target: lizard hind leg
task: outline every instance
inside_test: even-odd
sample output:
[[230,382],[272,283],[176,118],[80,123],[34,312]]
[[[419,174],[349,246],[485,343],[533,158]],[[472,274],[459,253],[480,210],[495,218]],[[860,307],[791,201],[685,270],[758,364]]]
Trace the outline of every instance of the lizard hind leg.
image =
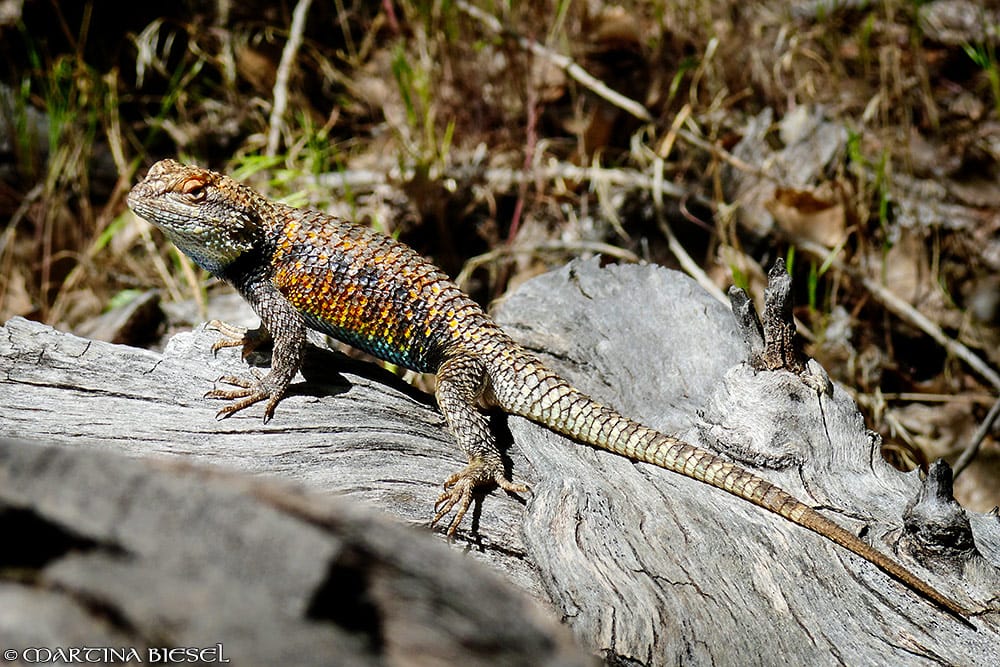
[[471,503],[474,491],[494,484],[511,493],[523,493],[528,491],[528,486],[513,483],[506,477],[502,459],[495,438],[489,428],[489,416],[477,407],[484,384],[485,373],[482,361],[471,355],[449,357],[438,369],[436,399],[451,432],[468,457],[468,465],[462,470],[450,476],[444,483],[444,489],[435,503],[435,515],[431,522],[432,527],[454,510],[455,514],[447,529],[448,535],[453,535],[466,514]]

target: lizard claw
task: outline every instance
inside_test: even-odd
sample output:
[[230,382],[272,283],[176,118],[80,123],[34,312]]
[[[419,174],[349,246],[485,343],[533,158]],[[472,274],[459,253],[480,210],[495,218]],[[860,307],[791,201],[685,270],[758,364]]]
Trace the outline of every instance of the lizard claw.
[[221,408],[216,415],[216,419],[224,419],[245,408],[264,400],[268,400],[265,410],[264,419],[265,424],[272,418],[276,406],[282,397],[283,393],[269,389],[266,385],[264,380],[256,377],[251,379],[234,376],[222,376],[216,381],[239,387],[235,389],[212,389],[205,394],[203,398],[230,400],[234,402]]
[[495,485],[510,493],[525,493],[530,490],[526,485],[514,483],[506,478],[501,464],[479,459],[470,462],[463,470],[452,475],[444,482],[444,488],[434,504],[435,515],[430,523],[432,527],[455,509],[455,516],[449,524],[446,534],[452,537],[464,518],[471,504],[473,492],[483,486]]
[[449,514],[453,508],[458,507],[454,517],[447,529],[447,535],[452,536],[463,519],[471,503],[474,482],[469,478],[456,479],[456,475],[452,475],[444,484],[444,490],[439,496],[434,506],[435,514],[431,522],[432,527],[439,521]]
[[220,333],[223,337],[214,343],[211,348],[213,355],[221,349],[231,347],[242,347],[241,357],[244,361],[259,347],[271,340],[270,335],[263,327],[251,330],[217,320],[208,321],[207,327]]

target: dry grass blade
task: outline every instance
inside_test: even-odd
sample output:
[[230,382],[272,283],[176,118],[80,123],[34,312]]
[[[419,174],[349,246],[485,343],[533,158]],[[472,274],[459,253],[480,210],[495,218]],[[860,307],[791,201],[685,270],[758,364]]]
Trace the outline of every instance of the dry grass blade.
[[690,255],[676,237],[668,222],[663,210],[663,172],[664,160],[658,157],[654,162],[652,185],[652,193],[658,225],[668,242],[668,247],[685,271],[692,277],[717,300],[728,305],[728,299],[724,293]]
[[688,131],[681,129],[676,133],[684,140],[694,146],[709,152],[712,156],[722,160],[731,166],[742,171],[770,180],[776,181],[780,180],[764,169],[750,164],[734,155],[730,152],[717,145],[710,142]]

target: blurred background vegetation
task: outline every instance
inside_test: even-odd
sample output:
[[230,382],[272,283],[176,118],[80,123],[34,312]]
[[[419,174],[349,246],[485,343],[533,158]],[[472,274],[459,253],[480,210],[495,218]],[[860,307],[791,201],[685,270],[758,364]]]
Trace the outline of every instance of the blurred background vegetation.
[[547,0],[536,2],[461,0],[206,1],[0,0],[0,302],[0,323],[17,314],[116,342],[153,346],[178,322],[167,304],[188,303],[204,318],[220,286],[175,251],[158,232],[126,210],[123,196],[154,160],[172,156],[229,173],[288,203],[317,207],[383,230],[432,257],[485,306],[532,276],[584,255],[610,262],[646,261],[683,269],[711,289],[738,284],[760,298],[766,270],[778,258],[787,259],[798,291],[796,315],[810,354],[853,391],[891,462],[906,470],[943,456],[953,461],[975,441],[983,444],[956,484],[962,502],[983,511],[1000,504],[1000,448],[987,417],[1000,385],[1000,66],[997,58],[1000,3],[963,0],[825,0],[746,3],[735,0]]

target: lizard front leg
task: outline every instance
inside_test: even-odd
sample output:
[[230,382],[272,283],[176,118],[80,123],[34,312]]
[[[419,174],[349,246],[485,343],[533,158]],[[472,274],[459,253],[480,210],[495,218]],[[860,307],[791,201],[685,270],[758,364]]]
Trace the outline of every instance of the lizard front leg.
[[529,491],[527,486],[513,483],[506,477],[502,460],[494,437],[489,428],[489,417],[477,407],[485,376],[483,364],[474,356],[462,355],[447,359],[438,370],[436,396],[438,404],[446,419],[449,429],[467,456],[469,463],[464,469],[450,476],[444,483],[444,488],[435,505],[435,515],[430,525],[434,525],[455,509],[455,515],[447,529],[448,535],[453,535],[464,517],[471,503],[473,493],[476,489],[494,484],[508,492],[521,493]]
[[287,391],[288,386],[301,366],[306,342],[305,325],[300,313],[268,282],[243,289],[245,295],[262,320],[261,328],[243,333],[242,338],[233,335],[238,329],[224,324],[221,332],[229,338],[213,345],[213,351],[223,347],[242,345],[244,358],[256,347],[270,337],[273,341],[272,363],[270,371],[262,377],[254,375],[249,377],[223,376],[218,381],[238,387],[234,389],[214,389],[206,393],[204,397],[234,401],[218,411],[217,418],[221,419],[261,401],[267,401],[264,416],[265,423],[273,417],[274,410]]

